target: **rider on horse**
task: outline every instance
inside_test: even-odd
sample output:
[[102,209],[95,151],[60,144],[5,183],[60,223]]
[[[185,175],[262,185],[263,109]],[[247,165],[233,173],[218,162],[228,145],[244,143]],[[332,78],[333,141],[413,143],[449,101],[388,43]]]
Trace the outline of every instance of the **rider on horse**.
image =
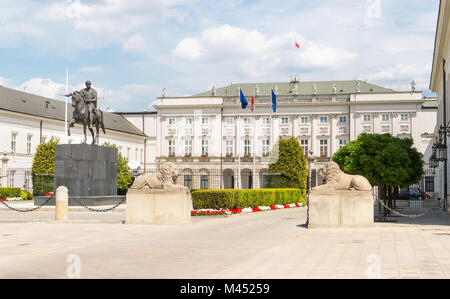
[[[93,123],[95,119],[95,118],[100,119],[101,115],[98,109],[97,108],[97,91],[91,87],[91,80],[90,82],[89,80],[85,82],[86,86],[86,88],[80,91],[81,95],[85,102],[89,111],[90,119],[90,127],[93,127]],[[66,95],[66,97],[70,97],[74,94],[68,94],[70,95]]]

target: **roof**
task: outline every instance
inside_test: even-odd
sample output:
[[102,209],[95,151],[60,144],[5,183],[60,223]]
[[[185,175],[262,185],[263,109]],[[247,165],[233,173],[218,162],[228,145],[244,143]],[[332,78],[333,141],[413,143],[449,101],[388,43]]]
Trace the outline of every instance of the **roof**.
[[[54,120],[65,121],[65,102],[53,99],[51,99],[0,86],[0,110],[4,110],[12,112],[20,113]],[[103,112],[105,129],[145,137],[143,133],[121,115],[105,112]],[[69,119],[73,112],[74,108],[70,105],[68,105],[68,111]]]
[[436,99],[434,98],[432,99],[426,99],[426,101],[422,104],[422,108],[427,109],[437,109],[438,107],[438,103],[440,102]]
[[[337,88],[337,94],[348,94],[357,93],[357,83],[360,82],[360,93],[378,93],[395,92],[394,90],[385,88],[360,80],[352,80],[348,81],[320,81],[298,82],[298,95],[313,95],[313,86],[316,85],[317,89],[317,94],[324,94],[328,95],[333,93],[333,85],[336,84]],[[278,83],[237,83],[222,88],[218,88],[216,92],[216,96],[237,96],[237,89],[240,87],[245,95],[253,95],[257,84],[259,88],[259,96],[271,96],[271,89],[275,89],[275,86],[278,86],[278,95],[292,95],[292,91],[291,83],[287,82],[280,82]],[[208,91],[194,96],[211,96],[211,91]]]

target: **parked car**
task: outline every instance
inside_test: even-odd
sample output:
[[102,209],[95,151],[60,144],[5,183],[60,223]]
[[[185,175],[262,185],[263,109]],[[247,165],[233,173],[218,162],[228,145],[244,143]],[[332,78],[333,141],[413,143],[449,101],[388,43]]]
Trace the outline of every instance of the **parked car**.
[[421,197],[423,199],[429,199],[431,196],[418,188],[411,188],[410,187],[409,192],[410,197],[414,198],[418,198]]
[[423,199],[430,199],[431,197],[430,195],[424,192],[418,188],[416,187],[412,187],[414,188],[409,188],[409,192],[407,188],[400,190],[399,194],[398,199],[420,198],[420,197]]

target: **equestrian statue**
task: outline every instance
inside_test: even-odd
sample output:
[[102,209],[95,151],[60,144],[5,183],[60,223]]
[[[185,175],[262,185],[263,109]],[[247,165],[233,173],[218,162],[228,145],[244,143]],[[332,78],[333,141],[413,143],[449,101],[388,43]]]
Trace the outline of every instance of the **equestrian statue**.
[[[72,107],[74,107],[73,117],[68,126],[68,135],[71,136],[71,129],[75,124],[79,124],[83,125],[83,130],[85,138],[83,144],[87,144],[87,133],[86,129],[88,128],[91,133],[93,141],[92,140],[92,145],[99,145],[99,141],[100,127],[105,135],[106,133],[104,123],[103,112],[97,108],[97,91],[91,87],[91,83],[89,80],[85,82],[86,88],[64,96],[72,98]],[[94,128],[95,127],[96,131],[94,134]]]

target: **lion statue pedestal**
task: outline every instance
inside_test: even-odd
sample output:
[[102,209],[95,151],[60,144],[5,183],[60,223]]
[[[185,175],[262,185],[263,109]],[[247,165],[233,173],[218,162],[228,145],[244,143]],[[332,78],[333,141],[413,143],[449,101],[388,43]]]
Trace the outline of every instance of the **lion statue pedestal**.
[[335,162],[331,162],[319,171],[319,175],[328,183],[319,187],[313,189],[310,196],[308,206],[308,228],[325,228],[348,227],[365,227],[372,226],[374,222],[374,201],[372,193],[372,188],[369,182],[363,176],[354,176],[343,173]]
[[158,175],[149,174],[145,174],[137,178],[127,194],[126,224],[147,224],[170,225],[178,225],[191,223],[192,200],[189,189],[183,186],[176,185],[175,182],[179,174],[174,163],[166,163],[161,166]]

